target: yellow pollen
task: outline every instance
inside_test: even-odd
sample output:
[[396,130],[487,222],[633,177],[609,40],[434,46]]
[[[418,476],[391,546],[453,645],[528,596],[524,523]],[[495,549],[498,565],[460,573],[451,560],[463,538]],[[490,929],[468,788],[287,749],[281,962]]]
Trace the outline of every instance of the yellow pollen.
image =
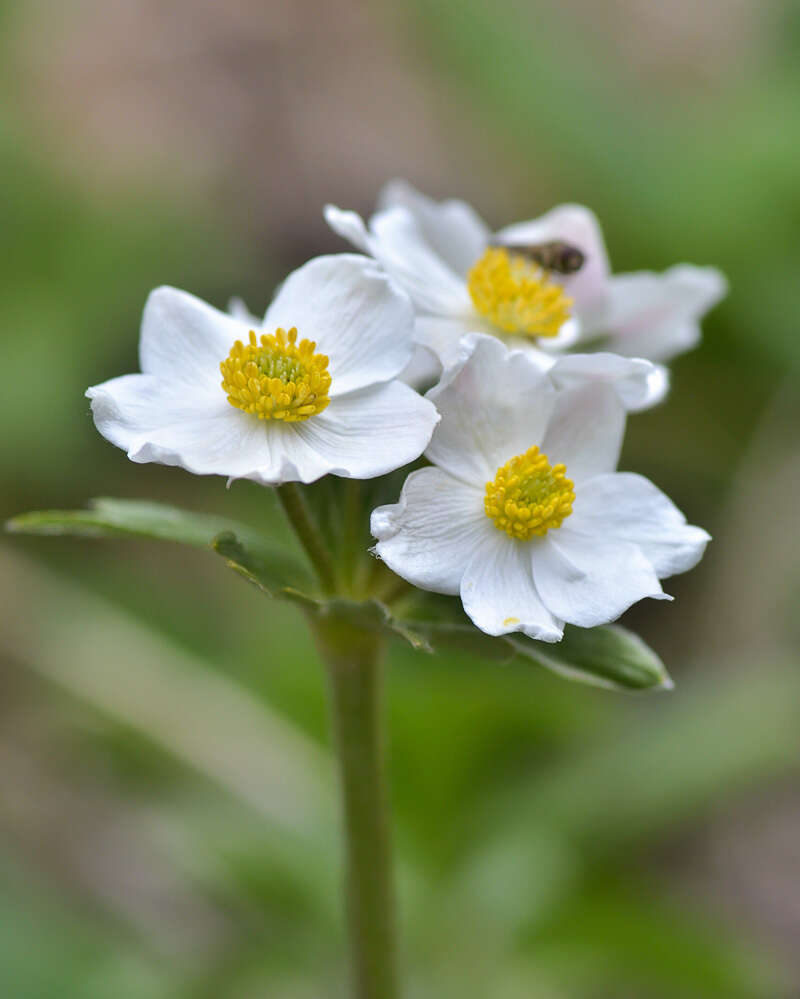
[[263,334],[257,342],[255,331],[250,331],[248,345],[237,340],[233,345],[228,356],[219,366],[224,379],[221,383],[231,405],[264,420],[303,421],[325,409],[329,403],[330,374],[327,370],[329,360],[326,355],[315,353],[316,343],[305,339],[297,343],[297,329],[292,327],[287,334],[281,327],[272,335]]
[[558,283],[551,281],[547,271],[525,256],[497,247],[490,247],[472,267],[468,276],[468,288],[476,310],[498,328],[508,333],[546,337],[555,337],[569,317],[572,301]]
[[549,529],[559,527],[571,513],[575,497],[573,483],[565,477],[566,469],[563,464],[552,465],[536,445],[524,453],[512,458],[498,469],[493,481],[487,482],[484,503],[485,512],[498,528],[514,538],[528,540],[535,536],[543,536]]

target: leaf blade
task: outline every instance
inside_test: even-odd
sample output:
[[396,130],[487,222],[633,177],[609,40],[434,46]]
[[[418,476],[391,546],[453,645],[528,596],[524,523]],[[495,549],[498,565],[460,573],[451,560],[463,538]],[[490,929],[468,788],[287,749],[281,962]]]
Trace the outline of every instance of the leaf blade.
[[188,511],[174,506],[148,501],[99,498],[91,501],[86,510],[55,510],[35,511],[17,516],[6,523],[6,530],[12,533],[53,536],[71,536],[93,538],[141,538],[178,543],[193,547],[218,550],[216,542],[221,537],[233,537],[242,552],[247,551],[249,559],[257,563],[264,589],[271,593],[285,586],[310,586],[310,576],[304,564],[291,552],[275,545],[256,529],[225,517]]

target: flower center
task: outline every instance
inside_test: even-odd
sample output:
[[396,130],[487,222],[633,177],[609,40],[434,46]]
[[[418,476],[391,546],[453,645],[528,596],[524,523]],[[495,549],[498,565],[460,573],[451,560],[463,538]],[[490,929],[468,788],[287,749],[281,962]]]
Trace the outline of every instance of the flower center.
[[571,513],[575,495],[572,481],[565,477],[566,469],[563,464],[552,466],[536,445],[522,454],[512,458],[497,470],[494,480],[486,484],[484,507],[486,515],[493,520],[497,528],[506,532],[509,536],[522,540],[544,535],[549,529],[559,527]]
[[250,331],[248,345],[237,340],[233,345],[228,356],[219,366],[224,378],[221,383],[231,405],[266,420],[303,421],[325,409],[329,403],[330,374],[327,370],[329,360],[326,355],[315,353],[316,343],[305,339],[297,343],[297,329],[293,327],[287,333],[280,327],[274,335],[262,335],[257,343],[255,331]]
[[468,287],[475,309],[493,324],[508,333],[547,337],[555,337],[570,315],[571,300],[560,285],[550,280],[548,272],[531,259],[499,247],[489,247],[471,269],[468,276]]

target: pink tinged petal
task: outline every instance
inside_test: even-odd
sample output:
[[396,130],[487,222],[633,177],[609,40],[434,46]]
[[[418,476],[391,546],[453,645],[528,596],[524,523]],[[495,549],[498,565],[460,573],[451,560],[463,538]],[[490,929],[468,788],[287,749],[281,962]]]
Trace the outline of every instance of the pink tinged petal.
[[563,636],[563,621],[545,605],[532,576],[529,545],[510,538],[491,525],[492,531],[474,551],[461,581],[460,594],[465,611],[480,629],[490,635],[500,635],[515,632],[522,632],[532,638],[549,642],[558,642]]
[[297,435],[306,446],[328,464],[331,473],[351,478],[366,479],[385,474],[418,458],[428,444],[439,417],[434,406],[403,383],[395,381],[332,399],[329,406],[319,414],[305,421],[293,424]]
[[490,230],[472,207],[462,200],[452,199],[437,201],[421,193],[404,180],[392,180],[384,187],[379,196],[378,205],[379,210],[401,206],[411,213],[426,240],[432,248],[456,274],[465,277],[468,271],[484,252],[490,237]]
[[567,475],[577,486],[581,481],[615,470],[618,461],[625,429],[625,410],[612,386],[598,381],[562,391],[558,394],[541,447],[552,465],[566,464]]
[[246,342],[252,325],[218,310],[188,293],[169,287],[161,287],[150,293],[143,314],[139,352],[142,372],[148,375],[156,375],[167,381],[205,387],[216,386],[222,398],[220,364],[228,355],[236,339]]
[[636,355],[656,361],[666,361],[696,345],[700,338],[700,321],[706,312],[719,302],[727,292],[727,283],[723,275],[713,267],[702,268],[689,265],[679,265],[659,274],[644,271],[613,276],[610,283],[610,300],[608,309],[595,332],[611,337],[610,345],[614,351],[628,355]]
[[703,529],[687,524],[685,517],[664,493],[643,476],[631,473],[617,473],[598,477],[586,482],[577,492],[572,514],[567,525],[570,531],[585,535],[619,540],[637,545],[652,564],[657,577],[664,578],[691,569],[700,559],[711,536]]
[[634,603],[644,598],[671,599],[662,590],[652,564],[637,545],[622,540],[575,533],[565,525],[550,532],[544,537],[531,543],[529,554],[531,558],[535,583],[544,605],[557,617],[580,627],[592,627],[615,620]]
[[443,416],[425,454],[431,461],[469,484],[482,485],[494,477],[498,468],[512,457],[541,442],[557,395],[547,375],[519,351],[509,352],[502,342],[493,337],[480,334],[470,334],[461,341],[461,359],[427,395]]
[[496,529],[486,516],[483,507],[483,490],[469,486],[437,468],[427,467],[411,473],[406,480],[398,504],[378,507],[371,516],[371,531],[378,541],[375,551],[394,572],[423,589],[450,594],[457,594],[466,567],[481,539]]
[[587,354],[571,354],[558,358],[550,370],[551,377],[558,388],[569,388],[592,382],[604,383],[612,386],[622,404],[628,411],[637,411],[651,407],[663,398],[668,388],[668,376],[663,368],[659,368],[644,359],[624,357],[609,353],[600,352]]
[[559,281],[574,301],[574,312],[583,325],[600,312],[605,310],[608,296],[609,262],[599,223],[594,213],[584,206],[564,204],[533,220],[514,224],[501,229],[496,235],[499,242],[511,244],[538,244],[553,241],[563,241],[581,250],[585,258],[583,265],[579,271],[570,276],[553,275],[554,279]]
[[316,341],[317,352],[328,355],[331,378],[330,397],[336,396],[396,377],[411,360],[413,345],[413,308],[407,296],[391,282],[374,261],[361,255],[341,254],[315,258],[291,274],[281,286],[265,317],[264,326],[270,334],[277,328],[297,328],[299,338]]

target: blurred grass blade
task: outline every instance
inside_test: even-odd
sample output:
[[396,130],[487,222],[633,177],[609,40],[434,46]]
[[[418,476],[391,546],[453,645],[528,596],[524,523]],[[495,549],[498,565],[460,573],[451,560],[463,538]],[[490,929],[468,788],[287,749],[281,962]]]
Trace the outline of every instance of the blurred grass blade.
[[224,517],[198,513],[159,503],[147,501],[100,498],[91,501],[87,510],[62,511],[58,510],[36,511],[17,516],[6,523],[6,529],[13,533],[73,536],[95,538],[135,537],[171,541],[196,547],[215,548],[218,536],[235,537],[239,549],[247,548],[253,562],[258,564],[262,585],[269,590],[286,586],[308,586],[310,577],[304,566],[294,554],[272,544],[269,539],[253,528]]
[[542,822],[573,841],[588,858],[618,852],[625,856],[649,837],[663,837],[682,823],[721,808],[732,793],[766,786],[767,781],[798,772],[797,704],[800,698],[800,677],[795,657],[774,661],[746,657],[737,661],[699,661],[689,665],[687,679],[670,699],[652,699],[615,724],[613,739],[604,738],[582,754],[549,767],[532,779],[530,774],[484,806],[499,830],[505,830],[511,819],[531,828]]
[[510,645],[521,655],[568,679],[610,689],[634,690],[657,689],[671,689],[673,684],[661,660],[637,635],[618,625],[610,625],[587,629],[567,625],[562,641],[554,644],[540,642],[516,635],[505,637]]
[[0,601],[6,610],[4,626],[0,631],[0,654],[41,674],[96,708],[134,728],[223,787],[263,817],[296,835],[305,834],[336,813],[331,795],[332,776],[328,755],[302,732],[245,689],[113,605],[84,590],[74,582],[7,551],[0,551]]

